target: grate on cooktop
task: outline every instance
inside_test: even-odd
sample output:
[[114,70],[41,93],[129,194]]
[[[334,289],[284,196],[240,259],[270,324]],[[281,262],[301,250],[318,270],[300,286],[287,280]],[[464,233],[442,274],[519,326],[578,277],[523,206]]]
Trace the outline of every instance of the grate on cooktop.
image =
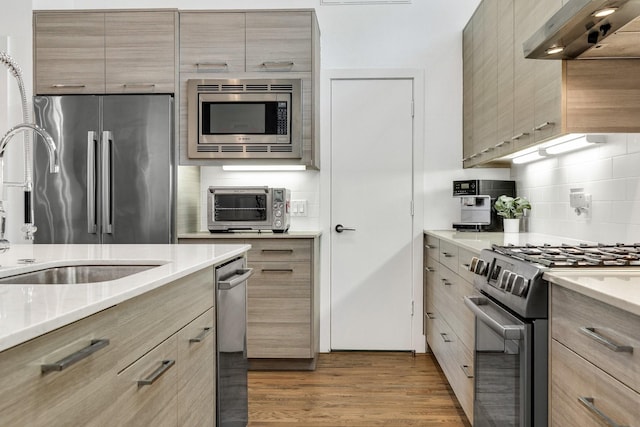
[[607,267],[640,266],[640,244],[590,245],[583,244],[579,245],[571,245],[565,244],[556,246],[546,245],[505,246],[493,245],[493,249],[500,253],[529,262],[536,263],[549,267]]

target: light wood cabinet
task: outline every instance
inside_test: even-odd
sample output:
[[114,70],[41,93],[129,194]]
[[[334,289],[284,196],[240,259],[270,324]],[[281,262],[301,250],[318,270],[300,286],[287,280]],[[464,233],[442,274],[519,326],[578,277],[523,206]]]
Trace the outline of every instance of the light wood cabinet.
[[550,414],[550,426],[600,426],[603,414],[619,425],[640,426],[640,409],[637,404],[640,400],[640,367],[638,351],[640,347],[640,317],[610,305],[557,285],[551,285],[551,315]]
[[176,25],[177,13],[172,11],[147,11],[79,12],[34,11],[34,84],[36,95],[59,94],[146,93],[174,93],[176,72]]
[[[215,425],[215,355],[214,267],[209,267],[127,301],[0,353],[0,423],[6,425],[50,426],[159,425],[163,426],[202,425]],[[61,367],[43,369],[42,365],[53,365],[63,363]],[[68,363],[69,356],[79,359],[74,363]]]
[[478,295],[471,282],[467,281],[473,275],[467,270],[471,257],[477,254],[448,241],[426,234],[424,238],[425,242],[424,296],[426,337],[428,346],[436,358],[470,421],[473,419],[473,399],[474,385],[473,380],[475,340],[475,316],[463,303],[463,296]]
[[252,246],[247,255],[248,266],[255,270],[247,285],[247,353],[250,369],[314,369],[319,349],[319,283],[318,276],[319,238],[253,238],[237,234],[213,239],[190,239],[180,238],[178,243],[205,243],[212,244],[235,243],[246,243]]
[[467,25],[463,34],[463,166],[509,166],[508,162],[497,162],[501,157],[568,133],[640,132],[640,110],[636,101],[640,90],[637,80],[632,78],[640,69],[640,60],[565,61],[528,59],[523,56],[522,44],[564,5],[562,0],[546,0],[535,2],[508,0],[483,0]]
[[[108,419],[106,413],[114,393],[113,380],[117,358],[117,345],[113,338],[118,328],[115,309],[109,309],[0,353],[0,424],[10,426],[35,426],[70,425],[97,426],[105,424]],[[46,364],[52,365],[72,355],[80,355],[82,351],[93,351],[87,357],[65,367],[61,371],[53,370],[43,372],[42,366]],[[96,340],[109,340],[109,344],[101,347],[100,343],[92,344]]]
[[237,72],[312,72],[313,32],[313,12],[306,11],[213,12],[180,12],[180,72],[220,72],[224,73]]

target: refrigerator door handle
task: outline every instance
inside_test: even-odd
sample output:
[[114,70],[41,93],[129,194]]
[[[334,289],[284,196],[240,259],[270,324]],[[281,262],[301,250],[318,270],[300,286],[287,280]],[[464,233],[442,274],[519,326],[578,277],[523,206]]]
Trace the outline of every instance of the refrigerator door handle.
[[87,184],[87,221],[88,227],[87,232],[91,234],[97,234],[96,202],[96,156],[97,132],[93,131],[87,131],[87,162],[86,166]]
[[111,182],[111,158],[113,135],[111,131],[103,131],[102,136],[102,156],[101,154],[102,168],[102,227],[103,225],[102,234],[112,234],[112,205]]

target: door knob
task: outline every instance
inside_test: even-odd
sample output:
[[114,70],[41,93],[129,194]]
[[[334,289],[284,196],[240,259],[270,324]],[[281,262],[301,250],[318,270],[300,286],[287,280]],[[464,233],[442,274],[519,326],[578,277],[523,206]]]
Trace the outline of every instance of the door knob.
[[341,233],[344,231],[356,231],[356,229],[354,228],[345,227],[341,224],[337,224],[335,227],[335,231],[339,233]]

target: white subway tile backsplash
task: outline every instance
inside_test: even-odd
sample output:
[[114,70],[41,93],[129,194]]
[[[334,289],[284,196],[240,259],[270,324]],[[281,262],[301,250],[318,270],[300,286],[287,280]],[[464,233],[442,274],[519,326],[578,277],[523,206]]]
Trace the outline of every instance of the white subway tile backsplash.
[[[534,163],[523,165],[517,165],[512,168],[512,178],[517,181],[518,195],[530,197],[532,208],[530,213],[529,232],[551,234],[586,240],[610,243],[623,242],[640,242],[640,134],[611,134],[606,136],[607,142],[597,146]],[[592,207],[590,217],[577,216],[569,204],[570,188],[581,188],[592,197]]]
[[632,154],[628,154],[624,156],[613,157],[613,176],[617,178],[632,177],[640,177],[640,153],[634,153]]

